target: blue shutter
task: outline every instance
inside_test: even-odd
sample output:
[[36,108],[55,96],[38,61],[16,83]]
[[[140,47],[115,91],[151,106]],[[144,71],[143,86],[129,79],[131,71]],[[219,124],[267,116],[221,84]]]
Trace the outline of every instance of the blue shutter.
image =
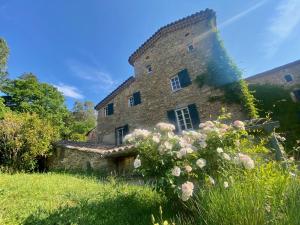
[[168,119],[171,124],[175,125],[176,131],[177,133],[178,129],[178,126],[176,118],[176,115],[174,110],[169,110],[168,112],[167,110],[167,115]]
[[107,105],[108,109],[108,115],[112,115],[114,113],[114,109],[113,105],[114,107],[113,103],[111,103]]
[[141,98],[139,90],[138,92],[133,93],[134,103],[134,105],[137,105],[141,103]]
[[188,73],[187,69],[185,69],[183,70],[178,73],[178,77],[180,82],[181,87],[183,88],[188,86],[192,83]]
[[190,116],[192,121],[193,127],[194,129],[198,129],[200,122],[199,114],[197,108],[195,104],[190,104],[192,105],[188,105],[188,108]]

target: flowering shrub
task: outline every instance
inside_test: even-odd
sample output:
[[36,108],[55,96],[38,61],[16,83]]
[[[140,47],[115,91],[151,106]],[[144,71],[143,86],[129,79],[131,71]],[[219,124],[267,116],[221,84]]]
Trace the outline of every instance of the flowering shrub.
[[267,150],[259,144],[255,140],[250,134],[248,134],[242,121],[236,121],[231,125],[224,124],[219,121],[208,121],[199,125],[199,131],[184,131],[179,135],[174,133],[175,129],[174,125],[166,123],[158,123],[152,132],[138,128],[124,138],[127,143],[134,144],[138,152],[138,155],[134,162],[134,166],[137,172],[149,181],[153,181],[154,185],[157,190],[165,193],[169,198],[178,197],[183,201],[189,200],[193,194],[195,190],[204,186],[212,187],[218,180],[223,180],[224,184],[224,188],[229,188],[232,174],[229,173],[230,169],[245,170],[253,169],[255,166],[255,162],[249,155],[253,155],[252,148],[256,152]]

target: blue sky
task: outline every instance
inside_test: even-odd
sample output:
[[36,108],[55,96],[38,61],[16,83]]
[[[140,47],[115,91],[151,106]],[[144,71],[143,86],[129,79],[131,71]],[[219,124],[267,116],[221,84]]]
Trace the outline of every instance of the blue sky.
[[85,100],[91,100],[96,104],[119,84],[133,73],[133,69],[128,63],[128,57],[148,38],[160,27],[181,18],[206,8],[215,9],[217,16],[217,24],[226,47],[230,55],[244,72],[245,77],[300,59],[300,0],[241,0],[237,1],[203,0],[154,0],[150,1],[138,0],[111,0],[107,1],[101,0],[0,0],[0,36],[7,40],[10,50],[10,56],[8,66],[9,73],[12,78],[19,76],[25,72],[33,72],[41,81],[50,83],[57,86],[65,94],[68,107],[72,106],[74,99]]

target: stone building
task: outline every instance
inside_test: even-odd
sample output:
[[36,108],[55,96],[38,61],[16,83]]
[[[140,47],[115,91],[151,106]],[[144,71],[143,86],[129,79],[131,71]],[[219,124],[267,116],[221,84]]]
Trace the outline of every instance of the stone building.
[[[199,87],[195,81],[197,76],[205,72],[207,63],[212,55],[213,37],[216,26],[216,18],[214,10],[206,9],[162,27],[140,46],[129,58],[129,62],[134,68],[134,75],[130,77],[106,97],[97,104],[95,108],[98,112],[97,125],[95,133],[89,135],[94,142],[81,143],[63,142],[59,144],[49,163],[50,168],[77,169],[112,170],[122,173],[129,169],[135,154],[133,149],[122,146],[124,136],[136,128],[143,128],[150,129],[160,122],[169,122],[174,124],[178,132],[188,129],[197,129],[200,122],[217,118],[224,103],[215,101],[211,103],[208,97],[223,94],[220,90],[213,89],[208,86]],[[246,117],[240,105],[233,104],[228,107],[228,111],[233,113],[235,119],[242,119]]]
[[291,96],[294,101],[300,101],[300,60],[295,61],[272,69],[255,75],[249,77],[245,79],[249,84],[268,84],[281,86],[287,89],[291,90]]
[[[134,68],[134,75],[129,78],[105,98],[97,104],[95,108],[98,112],[97,129],[97,133],[98,143],[114,144],[118,145],[122,144],[123,137],[129,132],[136,128],[151,128],[156,124],[163,121],[174,123],[178,131],[189,129],[198,128],[200,121],[204,121],[216,118],[220,113],[221,108],[225,104],[220,102],[210,103],[208,100],[212,93],[216,94],[217,90],[207,87],[199,88],[195,82],[196,77],[206,70],[206,64],[212,53],[212,36],[216,27],[216,19],[214,11],[207,9],[167,25],[161,28],[136,50],[129,58],[129,62]],[[231,105],[228,111],[234,112],[235,118],[243,118],[244,116],[239,105]]]

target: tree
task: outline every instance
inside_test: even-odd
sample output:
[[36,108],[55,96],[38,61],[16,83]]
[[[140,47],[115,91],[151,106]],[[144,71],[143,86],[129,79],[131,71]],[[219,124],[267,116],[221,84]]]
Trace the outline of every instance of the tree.
[[45,83],[39,82],[36,76],[32,73],[28,73],[23,75],[17,79],[13,80],[9,80],[5,83],[3,87],[3,92],[7,95],[4,97],[6,106],[9,107],[12,111],[24,113],[28,112],[31,113],[36,113],[41,118],[49,120],[53,126],[58,127],[61,133],[63,133],[64,127],[64,120],[68,115],[68,111],[65,105],[64,100],[64,96],[53,86],[49,84]]
[[7,78],[7,62],[9,54],[9,49],[5,40],[1,38],[0,39],[0,90],[3,83]]
[[69,125],[68,127],[70,132],[68,138],[69,139],[77,141],[82,141],[86,140],[86,135],[88,131],[95,127],[96,122],[96,118],[94,109],[94,105],[92,102],[88,101],[83,102],[77,101],[74,104],[74,106],[69,119]]
[[58,137],[57,132],[50,122],[39,118],[38,114],[22,113],[15,113],[9,112],[4,115],[4,118],[0,122],[0,164],[8,167],[14,170],[22,170],[31,171],[35,168],[37,161],[37,157],[42,156],[46,156],[50,153],[51,145]]

